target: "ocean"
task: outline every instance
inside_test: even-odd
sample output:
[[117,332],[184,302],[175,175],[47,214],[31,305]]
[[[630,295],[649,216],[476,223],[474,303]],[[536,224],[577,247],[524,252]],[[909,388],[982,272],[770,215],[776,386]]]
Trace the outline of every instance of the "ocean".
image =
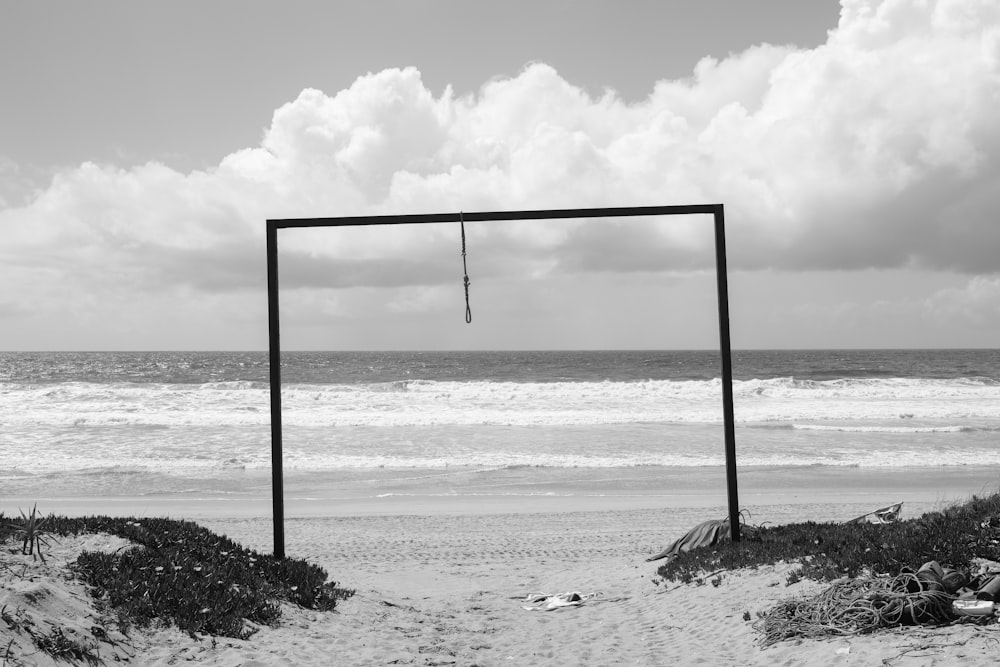
[[[537,494],[670,493],[671,480],[724,465],[720,365],[717,351],[539,351],[535,352],[284,352],[282,362],[285,478],[297,497],[329,500],[416,495]],[[23,353],[0,353],[0,498],[135,497],[166,495],[238,497],[268,493],[271,450],[267,353],[255,352]],[[927,474],[967,466],[1000,466],[1000,350],[831,350],[827,351],[734,351],[733,359],[737,462],[748,470],[852,468],[862,470],[923,469]]]

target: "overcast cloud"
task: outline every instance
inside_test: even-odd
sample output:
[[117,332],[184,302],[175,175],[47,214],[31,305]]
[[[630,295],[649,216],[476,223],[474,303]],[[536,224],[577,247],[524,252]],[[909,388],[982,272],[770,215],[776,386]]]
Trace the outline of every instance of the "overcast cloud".
[[[368,73],[340,92],[308,89],[276,110],[258,145],[235,150],[211,170],[182,173],[155,162],[128,169],[92,162],[61,171],[46,189],[26,197],[0,196],[0,223],[5,231],[0,272],[8,288],[0,315],[42,308],[53,312],[105,301],[126,306],[136,298],[164,298],[210,310],[220,295],[246,299],[244,306],[257,308],[264,280],[263,235],[266,218],[724,202],[726,206],[731,270],[931,269],[969,275],[967,286],[928,297],[920,307],[940,313],[997,303],[1000,235],[995,213],[1000,209],[1000,5],[994,1],[845,0],[839,25],[817,49],[759,45],[721,60],[703,59],[688,79],[658,81],[646,100],[628,104],[611,92],[593,98],[545,63],[531,64],[515,77],[486,81],[473,95],[432,94],[413,67]],[[710,269],[712,235],[698,219],[647,224],[631,221],[489,224],[468,229],[478,278],[506,275],[559,276]],[[389,310],[435,304],[434,286],[454,281],[458,236],[453,226],[290,233],[282,238],[283,289],[416,286],[389,298]],[[18,165],[0,160],[0,174],[17,175]]]

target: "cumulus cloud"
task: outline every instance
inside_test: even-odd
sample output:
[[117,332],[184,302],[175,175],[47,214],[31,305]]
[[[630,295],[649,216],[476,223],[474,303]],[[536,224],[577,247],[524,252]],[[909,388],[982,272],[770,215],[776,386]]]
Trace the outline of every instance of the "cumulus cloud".
[[[1000,5],[991,0],[843,0],[840,22],[823,45],[809,50],[763,44],[721,59],[705,58],[687,79],[656,82],[646,100],[627,104],[610,92],[596,99],[543,63],[530,65],[515,77],[490,81],[470,96],[432,95],[413,67],[361,75],[350,88],[331,94],[309,88],[276,111],[258,146],[235,151],[210,170],[182,174],[154,162],[130,169],[88,163],[59,174],[45,191],[0,211],[0,222],[8,235],[2,251],[5,275],[31,295],[52,297],[33,281],[58,283],[62,291],[107,289],[124,284],[148,293],[186,288],[207,294],[260,288],[263,283],[263,231],[265,218],[539,208],[704,203],[726,203],[731,268],[794,270],[884,268],[926,268],[972,273],[1000,270],[1000,228],[994,221],[1000,206],[1000,125],[994,118],[1000,95]],[[712,266],[711,236],[702,220],[492,223],[468,230],[476,249],[479,275],[692,270]],[[450,226],[290,233],[282,237],[282,273],[285,287],[434,285],[453,278],[457,235]]]

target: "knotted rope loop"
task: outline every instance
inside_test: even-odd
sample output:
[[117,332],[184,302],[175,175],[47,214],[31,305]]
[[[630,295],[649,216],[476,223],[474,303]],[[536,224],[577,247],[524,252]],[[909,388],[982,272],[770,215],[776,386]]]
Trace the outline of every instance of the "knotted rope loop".
[[466,323],[471,323],[472,315],[469,300],[469,292],[470,280],[468,274],[466,258],[466,239],[464,225],[464,213],[460,211],[461,240],[462,244],[462,255],[464,278],[464,284],[466,308],[465,319]]

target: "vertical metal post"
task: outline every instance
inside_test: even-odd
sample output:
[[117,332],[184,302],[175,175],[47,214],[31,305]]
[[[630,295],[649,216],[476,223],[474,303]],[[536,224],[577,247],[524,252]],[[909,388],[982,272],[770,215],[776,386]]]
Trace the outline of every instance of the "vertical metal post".
[[714,206],[714,211],[718,304],[722,377],[724,429],[729,516],[732,542],[737,542],[740,538],[739,505],[738,499],[732,378],[732,364],[730,334],[724,215],[724,206],[720,204]]
[[281,403],[280,352],[278,286],[277,225],[268,220],[266,231],[266,247],[268,280],[267,284],[268,294],[270,399],[271,413],[272,500],[273,506],[274,556],[282,560],[285,556],[284,547],[283,474]]

